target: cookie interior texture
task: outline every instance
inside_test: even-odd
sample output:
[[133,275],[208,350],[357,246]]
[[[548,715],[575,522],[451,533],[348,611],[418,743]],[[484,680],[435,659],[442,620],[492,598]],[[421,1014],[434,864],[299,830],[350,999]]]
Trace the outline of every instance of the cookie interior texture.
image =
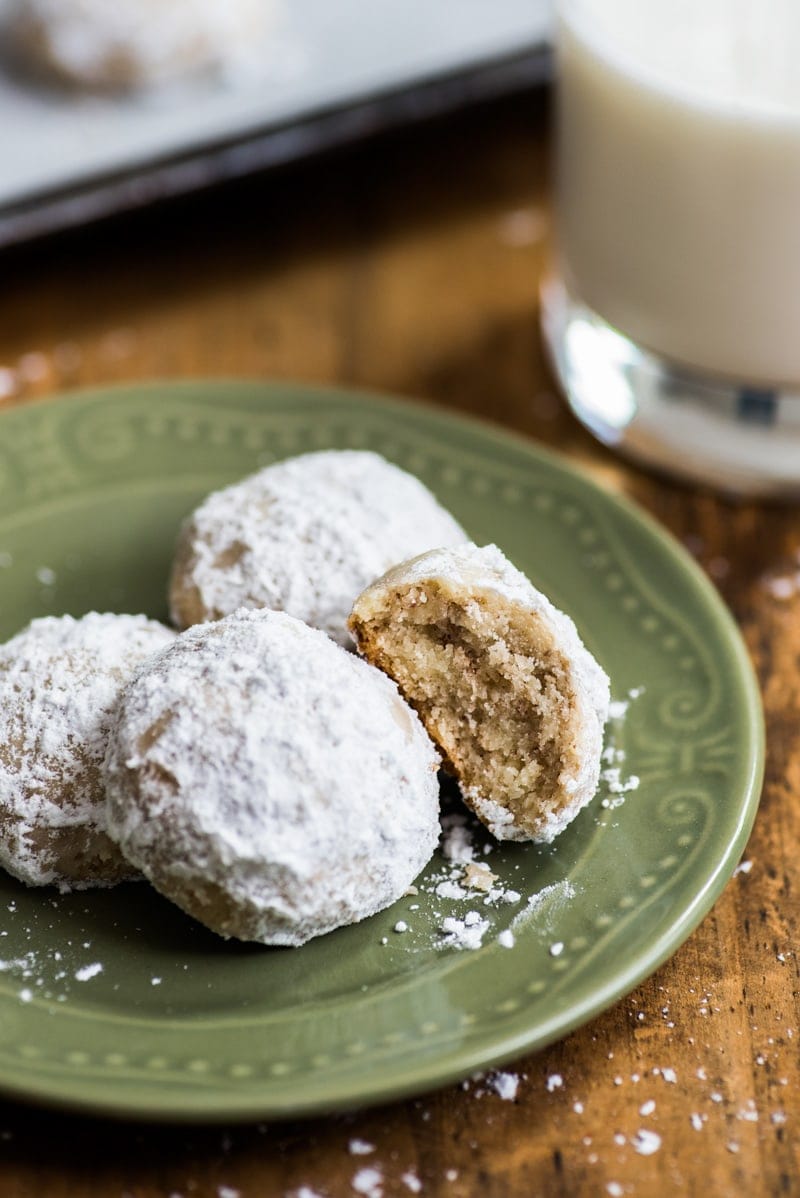
[[[572,664],[555,643],[549,620],[488,589],[459,594],[448,579],[430,578],[397,586],[378,600],[376,586],[357,602],[350,625],[362,654],[396,680],[445,756],[445,766],[459,778],[465,799],[501,838],[550,841],[578,810],[569,811],[577,795],[568,780],[586,773],[582,757],[587,748],[599,758],[599,720],[576,688]],[[583,717],[587,716],[594,745],[581,744]]]

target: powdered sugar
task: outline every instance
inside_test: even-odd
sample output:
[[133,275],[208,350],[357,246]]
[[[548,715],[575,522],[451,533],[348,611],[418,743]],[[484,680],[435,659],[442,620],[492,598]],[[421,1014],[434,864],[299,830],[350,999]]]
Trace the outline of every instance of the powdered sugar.
[[[546,903],[548,919],[543,923],[543,931],[550,928],[565,904],[575,897],[576,889],[568,879],[545,887],[529,896],[523,909],[513,919],[511,927],[514,932],[519,932],[537,916]],[[559,956],[564,948],[563,942],[555,941],[550,944],[549,950],[550,956]]]
[[509,1072],[495,1071],[487,1076],[487,1083],[502,1100],[509,1101],[514,1101],[517,1097],[520,1081],[519,1075]]
[[637,1154],[644,1156],[652,1155],[660,1149],[662,1141],[660,1135],[653,1131],[645,1129],[640,1129],[636,1133],[632,1140],[632,1144]]
[[381,1170],[375,1167],[366,1167],[359,1170],[353,1177],[350,1184],[353,1190],[364,1198],[383,1198],[383,1174]]
[[624,771],[626,751],[617,745],[617,732],[628,714],[631,703],[640,697],[644,692],[645,688],[641,686],[629,690],[625,699],[611,701],[609,711],[609,721],[606,731],[606,741],[601,755],[602,767],[600,773],[600,780],[608,794],[601,799],[601,807],[605,809],[616,809],[624,803],[626,795],[639,789],[640,779],[638,775],[632,774],[625,776]]
[[[80,960],[81,951],[92,947],[90,942],[84,941],[80,946],[69,937],[57,941],[59,948],[40,945],[43,930],[36,914],[31,917],[31,925],[25,929],[25,939],[36,946],[12,956],[0,959],[0,974],[23,984],[17,992],[22,1001],[30,1001],[35,997],[51,1004],[67,1002],[71,995],[83,990],[106,970],[99,959],[75,967],[74,960]],[[8,936],[8,928],[1,928],[0,937]],[[19,913],[14,911],[11,918],[15,923]],[[15,942],[19,943],[20,935],[17,927]],[[56,908],[60,900],[54,899],[52,905]]]
[[444,860],[460,865],[470,863],[475,859],[475,849],[470,824],[467,816],[460,812],[446,814],[442,819],[442,836],[441,849]]
[[[502,882],[484,861],[475,860],[479,851],[474,840],[474,833],[483,831],[482,826],[461,809],[445,811],[441,818],[442,835],[440,849],[444,864],[436,871],[428,871],[422,886],[423,891],[438,898],[455,902],[468,902],[486,907],[505,904],[518,904],[521,900],[520,893]],[[496,847],[487,837],[481,851],[485,854]]]
[[0,839],[0,864],[29,885],[59,884],[63,888],[109,884],[135,872],[121,857],[105,832],[106,810],[100,771],[122,686],[142,661],[175,638],[171,631],[145,617],[90,613],[78,621],[69,616],[38,619],[0,648],[0,807],[3,817]]
[[289,615],[265,610],[244,612],[189,630],[137,676],[125,693],[107,764],[110,828],[127,854],[164,893],[217,932],[267,943],[293,945],[378,911],[401,896],[432,853],[438,838],[437,755],[420,722],[385,676]]
[[82,967],[75,971],[74,978],[80,982],[85,982],[90,980],[95,977],[103,971],[103,965],[99,962],[95,962]]
[[352,1155],[367,1155],[372,1154],[375,1150],[375,1145],[368,1141],[355,1137],[348,1142],[348,1152]]
[[[446,810],[442,815],[441,864],[425,871],[414,890],[429,901],[410,904],[408,910],[422,910],[428,916],[419,928],[400,920],[411,936],[392,937],[393,944],[401,940],[406,951],[417,952],[433,947],[445,950],[477,950],[493,943],[504,949],[514,949],[518,934],[535,920],[545,934],[556,923],[565,904],[575,897],[576,889],[568,880],[550,884],[527,896],[522,910],[518,910],[508,926],[506,912],[523,904],[523,895],[495,872],[478,868],[476,874],[482,884],[477,887],[468,885],[469,871],[485,864],[480,858],[498,849],[479,822],[462,810]],[[427,929],[431,916],[436,920],[432,934]],[[492,878],[489,890],[484,887],[484,876]],[[386,946],[390,939],[384,936],[380,942]]]
[[483,919],[477,911],[469,911],[462,919],[450,916],[444,918],[441,924],[441,929],[443,936],[443,944],[447,947],[474,950],[481,947],[484,937],[490,926],[488,919]]
[[227,614],[242,606],[284,610],[344,644],[353,644],[345,624],[357,595],[389,567],[433,546],[463,543],[467,535],[419,480],[371,452],[325,451],[285,460],[207,498],[190,518],[183,531],[171,585],[171,608],[178,626]]

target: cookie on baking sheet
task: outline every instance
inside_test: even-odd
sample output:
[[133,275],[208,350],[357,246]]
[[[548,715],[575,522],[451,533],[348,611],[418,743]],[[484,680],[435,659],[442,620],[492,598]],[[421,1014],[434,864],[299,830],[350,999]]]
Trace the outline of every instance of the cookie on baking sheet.
[[179,540],[170,585],[170,603],[173,620],[181,628],[229,614],[240,607],[281,609],[330,635],[341,644],[352,645],[346,624],[355,597],[393,564],[436,546],[465,543],[467,534],[419,480],[372,452],[341,450],[306,454],[280,462],[208,497],[186,521]]
[[189,629],[141,671],[125,691],[106,763],[110,830],[127,857],[164,895],[218,934],[274,945],[295,945],[381,910],[400,897],[431,856],[438,839],[438,755],[419,720],[387,677],[293,617],[269,610],[241,611],[224,619]]
[[98,90],[127,90],[155,85],[173,78],[233,62],[270,31],[275,21],[276,7],[274,0],[13,0],[6,19],[12,44],[31,70],[77,87]]
[[142,616],[90,613],[77,620],[70,616],[38,618],[0,648],[0,865],[28,885],[56,884],[63,890],[112,884],[137,874],[106,834],[105,794],[101,771],[108,736],[122,687],[142,661],[175,638],[174,632]]
[[571,619],[556,609],[494,546],[467,546],[432,551],[395,567],[357,598],[349,623],[361,654],[393,678],[420,717],[460,783],[464,799],[498,839],[552,841],[592,797],[598,784],[604,724],[608,714],[609,684],[606,675],[582,643]]

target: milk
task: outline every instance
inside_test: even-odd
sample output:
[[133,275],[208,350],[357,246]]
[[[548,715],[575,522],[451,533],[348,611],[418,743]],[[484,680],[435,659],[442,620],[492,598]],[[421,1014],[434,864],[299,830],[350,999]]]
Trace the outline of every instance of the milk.
[[559,212],[562,273],[570,291],[634,341],[677,362],[736,379],[765,384],[800,383],[800,0],[561,0],[559,20]]

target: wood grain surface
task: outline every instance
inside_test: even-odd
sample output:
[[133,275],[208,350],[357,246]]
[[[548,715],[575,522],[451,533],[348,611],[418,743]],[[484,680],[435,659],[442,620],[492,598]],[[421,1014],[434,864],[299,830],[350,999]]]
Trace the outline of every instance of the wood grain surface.
[[[286,1125],[178,1129],[112,1124],[0,1104],[0,1194],[5,1198],[235,1198],[340,1198],[369,1192],[365,1170],[377,1170],[384,1198],[420,1193],[433,1198],[532,1198],[537,1195],[751,1195],[800,1193],[797,933],[800,886],[800,594],[769,583],[798,569],[800,518],[793,507],[736,505],[631,468],[592,442],[567,412],[544,365],[537,329],[537,290],[549,239],[548,128],[545,100],[534,94],[411,131],[293,171],[3,256],[0,295],[0,390],[3,406],[79,385],[139,378],[220,375],[286,377],[360,385],[411,395],[482,416],[557,447],[602,482],[639,500],[697,556],[735,613],[760,673],[768,723],[767,783],[745,870],[734,877],[712,913],[677,955],[627,999],[562,1042],[511,1067],[521,1078],[516,1101],[505,1101],[475,1082],[377,1110]],[[640,1128],[661,1137],[657,1151],[643,1155]],[[375,1146],[363,1156],[349,1150],[354,1138]]]

